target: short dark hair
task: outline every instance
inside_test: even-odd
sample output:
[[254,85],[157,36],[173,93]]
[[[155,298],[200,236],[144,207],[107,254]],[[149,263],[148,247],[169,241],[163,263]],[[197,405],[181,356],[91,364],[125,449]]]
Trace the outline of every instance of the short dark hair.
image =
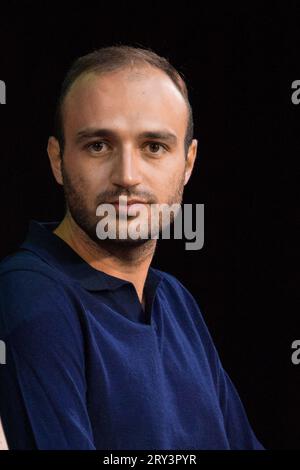
[[62,109],[65,98],[73,83],[81,76],[88,73],[101,73],[113,71],[137,64],[148,64],[161,70],[167,74],[181,93],[185,100],[188,108],[188,121],[184,144],[186,155],[193,138],[193,115],[191,106],[189,100],[187,87],[182,73],[176,70],[167,59],[158,55],[150,49],[136,47],[124,45],[104,47],[76,59],[71,66],[63,80],[55,112],[54,133],[60,145],[61,155],[63,154],[65,142],[64,136],[63,115]]

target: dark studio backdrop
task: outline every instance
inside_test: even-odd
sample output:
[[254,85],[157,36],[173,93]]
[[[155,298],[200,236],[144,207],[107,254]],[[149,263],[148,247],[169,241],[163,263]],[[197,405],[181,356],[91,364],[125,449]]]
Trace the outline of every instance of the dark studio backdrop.
[[244,6],[238,10],[197,7],[195,2],[183,2],[181,6],[162,2],[135,3],[125,2],[100,2],[78,6],[70,4],[66,10],[52,2],[41,6],[27,2],[10,2],[10,11],[3,9],[0,20],[0,79],[5,81],[7,91],[6,104],[0,108],[1,188],[1,258],[12,252],[25,236],[29,219],[45,221],[62,219],[64,209],[62,189],[54,182],[46,152],[47,138],[51,134],[55,102],[63,76],[74,59],[99,47],[117,44],[149,47],[159,54],[167,57],[184,75],[187,81],[194,114],[195,136],[198,140],[198,156],[194,173],[185,189],[184,202],[205,204],[205,237],[203,249],[196,251],[185,251],[183,241],[159,241],[153,265],[176,276],[195,296],[225,367],[237,387],[256,435],[268,449],[300,449],[300,365],[293,365],[291,359],[293,341],[300,338],[300,327],[296,263],[298,248],[299,220],[296,195],[299,175],[300,107],[291,102],[291,83],[300,77],[300,9]]

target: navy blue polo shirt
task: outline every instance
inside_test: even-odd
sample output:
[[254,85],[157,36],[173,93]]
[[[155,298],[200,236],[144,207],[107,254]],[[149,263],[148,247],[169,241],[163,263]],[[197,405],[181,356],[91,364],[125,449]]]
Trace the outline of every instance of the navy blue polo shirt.
[[31,222],[26,240],[14,254],[7,257],[0,263],[0,339],[6,343],[6,365],[0,365],[0,409],[3,426],[10,449],[102,449],[106,450],[197,449],[262,449],[263,447],[254,435],[237,392],[221,363],[196,301],[186,288],[172,275],[149,267],[145,285],[146,308],[144,312],[133,284],[95,269],[87,263],[59,237],[52,232],[60,222]]

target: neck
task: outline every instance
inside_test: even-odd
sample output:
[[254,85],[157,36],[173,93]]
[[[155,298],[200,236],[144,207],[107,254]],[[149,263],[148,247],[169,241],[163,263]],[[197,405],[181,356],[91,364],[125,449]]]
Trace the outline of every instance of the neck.
[[99,240],[99,244],[93,241],[76,223],[68,211],[63,220],[53,232],[67,243],[77,254],[94,268],[116,277],[132,282],[135,288],[140,301],[144,307],[145,303],[143,293],[144,286],[150,264],[153,257],[156,245],[156,240],[150,239],[140,245],[126,246],[122,246],[108,240]]

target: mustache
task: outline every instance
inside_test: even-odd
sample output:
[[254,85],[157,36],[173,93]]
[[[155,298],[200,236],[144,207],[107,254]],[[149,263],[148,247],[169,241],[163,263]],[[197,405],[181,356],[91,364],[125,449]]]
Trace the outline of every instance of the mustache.
[[140,199],[145,201],[148,203],[152,204],[157,203],[157,198],[152,194],[147,191],[140,191],[138,192],[136,191],[120,189],[120,190],[109,191],[105,191],[101,193],[97,196],[97,205],[105,203],[109,203],[111,200],[115,200],[119,198],[119,196],[127,196],[127,198],[134,199]]

